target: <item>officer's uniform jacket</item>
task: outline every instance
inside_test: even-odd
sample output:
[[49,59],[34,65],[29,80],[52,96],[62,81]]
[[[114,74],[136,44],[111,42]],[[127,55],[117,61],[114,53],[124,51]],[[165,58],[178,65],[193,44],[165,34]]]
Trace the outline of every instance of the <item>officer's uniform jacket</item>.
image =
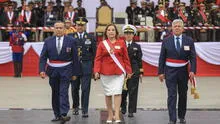
[[132,69],[132,73],[134,73],[134,76],[138,76],[143,73],[142,62],[142,53],[140,45],[139,45],[136,43],[132,42],[130,46],[128,48],[127,46],[128,54],[129,56]]
[[92,74],[93,63],[96,51],[96,42],[93,36],[89,34],[86,32],[84,32],[83,37],[81,40],[77,32],[74,33],[69,35],[71,36],[71,35],[76,39],[76,43],[79,60],[81,64],[81,73],[84,75],[88,74]]

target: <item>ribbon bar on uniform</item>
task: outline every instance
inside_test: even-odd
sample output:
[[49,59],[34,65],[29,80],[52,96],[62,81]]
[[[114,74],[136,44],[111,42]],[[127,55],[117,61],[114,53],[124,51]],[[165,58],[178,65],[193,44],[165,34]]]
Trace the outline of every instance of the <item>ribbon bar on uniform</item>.
[[71,61],[67,61],[53,60],[49,60],[48,65],[54,67],[63,67],[68,65],[72,62]]
[[180,60],[168,58],[166,60],[166,65],[170,67],[182,67],[188,64],[188,61],[184,60]]

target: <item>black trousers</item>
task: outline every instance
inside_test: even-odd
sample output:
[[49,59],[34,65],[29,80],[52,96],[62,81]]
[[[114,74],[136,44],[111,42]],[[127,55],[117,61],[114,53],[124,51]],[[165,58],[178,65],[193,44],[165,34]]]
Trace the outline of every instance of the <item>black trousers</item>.
[[138,92],[139,81],[139,77],[132,77],[131,79],[127,80],[127,86],[128,90],[124,90],[122,91],[122,95],[121,110],[125,112],[126,112],[127,108],[126,110],[127,106],[127,96],[129,97],[128,106],[128,112],[131,113],[136,113],[137,106]]
[[77,79],[73,81],[71,81],[72,96],[73,104],[73,108],[79,108],[80,94],[79,96],[80,84],[81,86],[81,102],[82,112],[87,113],[88,113],[89,101],[90,92],[91,82],[91,75],[82,75],[78,77],[77,78]]
[[189,77],[188,76],[188,72],[187,67],[181,67],[177,68],[171,67],[167,67],[165,74],[166,78],[166,83],[168,94],[167,102],[169,114],[169,119],[172,121],[176,122],[177,118],[176,111],[177,97],[177,93],[178,95],[178,118],[184,119],[185,117],[187,105],[187,99],[188,81]]

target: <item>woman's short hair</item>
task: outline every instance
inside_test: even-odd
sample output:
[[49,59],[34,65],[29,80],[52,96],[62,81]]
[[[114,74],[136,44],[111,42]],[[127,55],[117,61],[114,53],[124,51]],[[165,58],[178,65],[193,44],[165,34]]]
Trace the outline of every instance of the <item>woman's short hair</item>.
[[107,31],[110,26],[113,26],[115,29],[116,33],[116,37],[115,37],[117,40],[119,33],[119,32],[115,24],[111,23],[113,24],[108,24],[105,29],[104,36],[105,39],[107,39]]

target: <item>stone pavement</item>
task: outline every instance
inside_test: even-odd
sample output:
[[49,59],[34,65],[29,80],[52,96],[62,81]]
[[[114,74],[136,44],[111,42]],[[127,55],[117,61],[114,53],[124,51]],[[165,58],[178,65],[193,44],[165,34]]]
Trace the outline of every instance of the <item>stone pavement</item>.
[[[53,116],[51,109],[51,90],[48,83],[48,77],[44,80],[37,77],[25,77],[21,78],[5,77],[0,77],[0,124],[48,124],[52,123],[49,121]],[[124,120],[126,124],[166,124],[168,121],[168,114],[166,110],[166,101],[167,93],[165,84],[159,82],[158,77],[143,77],[143,83],[139,85],[138,111],[134,118],[131,119],[124,115]],[[188,105],[187,120],[188,124],[220,124],[220,94],[219,90],[220,84],[220,77],[197,77],[198,86],[198,90],[200,94],[200,100],[194,100],[189,91],[188,93]],[[72,118],[70,124],[101,124],[103,119],[100,113],[100,109],[105,108],[104,98],[102,86],[100,81],[92,81],[90,97],[90,108],[89,106],[90,117],[87,119],[82,119],[80,115],[76,116],[71,115]],[[27,109],[25,110],[8,110],[9,108],[16,109]],[[50,109],[48,110],[40,110],[42,109]],[[31,110],[36,109],[38,110]],[[70,100],[71,103],[71,97]]]

